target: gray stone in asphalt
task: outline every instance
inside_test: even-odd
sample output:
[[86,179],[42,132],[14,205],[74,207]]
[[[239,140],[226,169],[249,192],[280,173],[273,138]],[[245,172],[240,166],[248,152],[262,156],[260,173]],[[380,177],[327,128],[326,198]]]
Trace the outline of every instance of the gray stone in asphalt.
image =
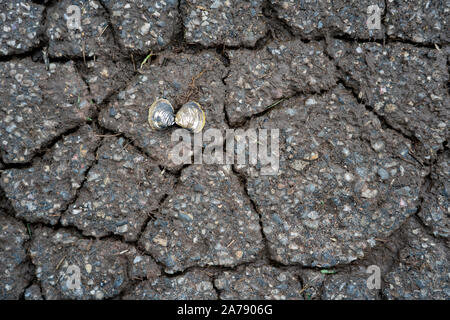
[[239,271],[226,271],[215,279],[215,285],[220,293],[220,299],[229,300],[303,300],[302,290],[302,286],[298,277],[294,272],[281,269],[270,266],[261,266],[257,267],[246,267]]
[[[46,35],[49,40],[48,52],[51,57],[80,57],[87,58],[102,55],[110,57],[115,49],[112,30],[108,25],[108,18],[106,13],[99,0],[64,0],[56,2],[53,6],[48,7],[46,17]],[[80,15],[77,21],[78,14]]]
[[10,55],[23,53],[31,50],[39,45],[43,31],[43,22],[44,6],[37,4],[30,0],[0,0],[0,56]]
[[[382,19],[385,12],[385,1],[381,0],[363,0],[357,1],[335,0],[298,1],[294,0],[270,0],[271,5],[275,12],[276,17],[285,23],[296,36],[307,39],[312,39],[327,36],[343,36],[360,39],[384,39],[385,29]],[[369,17],[374,17],[379,16],[380,26],[369,27],[367,23]],[[377,14],[373,9],[369,11],[369,6],[378,6]]]
[[450,120],[450,97],[447,90],[447,83],[449,79],[446,53],[442,50],[416,47],[412,45],[403,43],[395,43],[384,46],[378,43],[351,43],[338,40],[331,40],[328,46],[328,51],[344,74],[344,82],[371,108],[389,125],[417,142],[414,151],[417,157],[424,161],[434,159],[438,150],[443,149],[443,145],[448,137],[448,124]]
[[425,43],[428,44],[434,43],[443,44],[450,42],[450,30],[449,25],[450,3],[446,1],[399,0],[390,0],[387,4],[387,10],[385,18],[386,29],[387,35],[391,38],[415,42],[421,44]]
[[448,241],[441,241],[426,233],[422,227],[415,219],[411,218],[407,223],[403,230],[406,243],[399,253],[399,259],[392,267],[391,271],[383,277],[385,285],[383,289],[383,292],[387,299],[430,300],[449,300],[450,296],[449,275],[450,271],[449,264],[449,258]]
[[448,150],[438,157],[436,164],[432,166],[430,189],[425,189],[422,194],[423,200],[421,210],[418,215],[426,226],[430,228],[435,236],[447,238],[450,236],[450,210],[449,205],[450,183],[450,168],[449,161],[450,159]]
[[121,46],[131,53],[135,53],[141,55],[146,55],[152,51],[157,51],[167,47],[175,33],[178,16],[178,0],[159,0],[155,1],[151,0],[101,0],[108,12],[117,38]]
[[[134,247],[119,241],[111,240],[100,240],[84,239],[73,232],[61,229],[57,231],[43,227],[36,229],[29,252],[33,263],[36,267],[36,276],[40,282],[45,300],[69,299],[96,300],[112,298],[117,296],[130,285],[130,275],[128,269],[140,255]],[[147,261],[142,259],[140,263],[144,263]],[[151,270],[145,266],[144,269]]]
[[24,224],[0,212],[0,300],[16,300],[21,298],[24,291],[33,277],[33,269],[27,257],[25,242],[31,239]]

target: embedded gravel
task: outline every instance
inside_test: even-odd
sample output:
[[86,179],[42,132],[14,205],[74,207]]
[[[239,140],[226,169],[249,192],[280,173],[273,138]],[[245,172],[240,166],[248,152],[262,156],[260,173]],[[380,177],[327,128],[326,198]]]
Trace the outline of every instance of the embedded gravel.
[[8,55],[22,53],[39,46],[40,38],[44,30],[42,26],[44,7],[29,0],[1,0],[0,3],[0,57]]
[[260,0],[247,1],[231,0],[224,1],[216,0],[182,0],[184,33],[185,38],[188,43],[200,44],[206,47],[222,45],[225,46],[240,46],[253,47],[259,39],[263,38],[267,31],[267,25],[264,20],[263,9],[264,1]]

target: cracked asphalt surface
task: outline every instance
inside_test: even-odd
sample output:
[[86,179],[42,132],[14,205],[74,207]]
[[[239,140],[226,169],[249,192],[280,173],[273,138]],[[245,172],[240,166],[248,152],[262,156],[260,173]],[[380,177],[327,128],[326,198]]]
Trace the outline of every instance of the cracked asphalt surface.
[[[450,153],[448,147],[450,111],[449,81],[450,41],[450,2],[413,0],[360,1],[228,0],[62,0],[0,0],[0,299],[441,299],[450,300],[449,209]],[[280,169],[276,176],[259,175],[260,165],[174,165],[169,159],[172,129],[153,132],[147,122],[148,107],[159,96],[172,101],[176,111],[189,100],[196,100],[204,107],[207,117],[205,129],[280,129]],[[381,10],[381,29],[369,30],[366,25],[368,5],[378,5]],[[373,264],[381,269],[381,288],[369,289],[367,268]],[[81,29],[68,29],[69,5],[80,7]],[[81,286],[75,290],[67,284],[73,265],[80,271]]]

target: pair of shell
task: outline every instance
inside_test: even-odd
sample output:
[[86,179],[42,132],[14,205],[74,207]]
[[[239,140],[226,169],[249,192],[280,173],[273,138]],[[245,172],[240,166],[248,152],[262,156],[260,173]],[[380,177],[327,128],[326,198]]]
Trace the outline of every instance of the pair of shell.
[[175,123],[181,127],[188,129],[195,133],[201,132],[206,122],[206,116],[201,106],[197,102],[193,101],[187,103],[182,106],[174,117],[174,108],[168,100],[164,99],[158,99],[150,106],[149,111],[148,120],[151,127],[155,130],[161,130],[171,126]]

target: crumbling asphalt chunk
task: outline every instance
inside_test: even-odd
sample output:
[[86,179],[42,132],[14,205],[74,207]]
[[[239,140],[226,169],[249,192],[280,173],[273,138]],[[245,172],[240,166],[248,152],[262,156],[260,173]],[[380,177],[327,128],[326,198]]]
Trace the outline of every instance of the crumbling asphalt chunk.
[[449,78],[445,53],[441,50],[416,47],[408,44],[400,43],[395,43],[384,46],[377,43],[350,43],[338,40],[332,40],[327,49],[338,65],[345,73],[344,81],[355,90],[359,97],[366,103],[392,127],[408,136],[416,139],[421,142],[416,151],[418,156],[423,159],[430,159],[435,157],[438,150],[443,149],[443,143],[448,137],[448,124],[450,120],[449,104],[450,100],[447,88],[447,82]]
[[410,219],[405,226],[404,233],[407,241],[404,247],[399,254],[399,260],[394,266],[391,272],[384,276],[385,285],[383,292],[388,299],[407,299],[446,300],[450,299],[449,273],[450,275],[448,241],[442,243],[426,233],[415,219]]
[[6,169],[2,174],[0,184],[14,209],[16,216],[30,222],[39,222],[48,223],[53,225],[57,223],[61,214],[74,199],[78,190],[85,178],[86,172],[96,159],[94,153],[99,141],[90,126],[84,126],[78,131],[65,137],[59,141],[41,158],[35,160],[30,168]]
[[387,35],[391,37],[421,43],[433,43],[444,44],[450,42],[450,30],[449,26],[450,16],[450,3],[446,1],[398,0],[389,0],[387,3],[387,11],[385,20],[387,31]]
[[22,53],[32,50],[35,47],[39,45],[41,36],[43,32],[43,27],[42,23],[44,7],[34,3],[30,0],[0,0],[0,56],[10,55]]
[[100,237],[112,234],[122,235],[126,241],[135,241],[140,231],[152,212],[158,209],[159,202],[166,194],[170,192],[175,182],[175,177],[167,173],[162,174],[158,166],[139,153],[122,138],[109,138],[103,141],[102,145],[97,152],[98,161],[91,169],[88,174],[87,179],[76,200],[62,217],[61,222],[63,226],[74,225],[86,235]]
[[[111,56],[114,42],[111,28],[108,25],[107,14],[98,0],[64,0],[57,2],[47,9],[47,17],[46,34],[49,40],[48,52],[50,56],[57,57],[84,57],[84,58],[102,55]],[[78,20],[78,14],[80,15]]]
[[175,26],[178,16],[178,0],[138,0],[134,1],[128,0],[100,0],[107,9],[110,15],[111,22],[120,43],[123,47],[131,53],[136,53],[142,55],[146,55],[151,51],[157,51],[166,47],[169,43],[175,31]]
[[430,227],[435,236],[438,236],[448,238],[450,235],[450,209],[449,205],[450,183],[450,156],[447,150],[438,160],[431,173],[431,189],[424,192],[422,196],[424,198],[419,216],[426,226]]
[[133,288],[131,292],[122,297],[126,300],[214,300],[218,298],[210,279],[205,273],[197,271],[193,272],[187,272],[186,274],[171,278],[161,277],[141,282]]
[[225,1],[215,0],[184,0],[182,2],[184,33],[185,38],[188,43],[197,44],[197,43],[207,47],[223,45],[228,46],[243,46],[252,47],[267,33],[267,28],[262,11],[264,1],[260,0],[249,1],[229,0]]
[[45,65],[33,62],[29,59],[0,62],[0,84],[2,89],[0,93],[0,116],[2,120],[0,124],[0,149],[4,163],[25,163],[30,161],[36,153],[60,135],[82,124],[93,115],[95,107],[90,100],[87,86],[77,72],[72,61],[64,64],[56,63],[50,64],[49,71],[45,70]]
[[[347,36],[359,39],[380,39],[384,38],[384,27],[381,20],[385,10],[385,1],[381,0],[364,0],[356,1],[334,0],[301,1],[293,0],[269,0],[275,11],[276,16],[285,23],[295,35],[307,39],[312,39],[327,36]],[[369,10],[369,6],[377,6],[377,10]],[[368,20],[370,16],[372,25],[368,25]]]
[[234,266],[240,263],[254,260],[263,247],[258,216],[253,210],[250,202],[241,187],[238,178],[232,174],[231,167],[192,165],[182,170],[180,180],[173,193],[163,203],[156,220],[149,223],[139,242],[151,256],[166,266],[166,270],[171,273],[195,266]]
[[101,111],[99,118],[100,124],[110,130],[123,133],[137,145],[141,148],[160,164],[172,168],[179,166],[169,159],[170,150],[176,143],[171,141],[171,135],[176,127],[161,131],[153,131],[148,122],[148,113],[150,105],[158,98],[166,98],[172,103],[176,111],[185,103],[191,100],[197,101],[202,107],[206,114],[206,124],[204,130],[211,128],[226,129],[224,110],[224,103],[225,87],[221,81],[225,73],[225,68],[216,53],[206,52],[197,55],[181,54],[174,56],[162,57],[160,63],[148,65],[144,65],[140,75],[125,89],[118,94],[117,98]]
[[419,199],[419,187],[425,174],[409,154],[410,142],[392,130],[384,130],[376,116],[357,103],[352,94],[339,85],[336,89],[321,95],[294,98],[286,101],[284,106],[251,121],[249,128],[280,129],[279,171],[274,175],[260,175],[260,162],[255,166],[235,166],[246,178],[247,191],[262,216],[263,231],[268,241],[271,257],[280,263],[326,267],[349,263],[364,256],[366,250],[376,245],[377,240],[385,238],[397,230],[407,217],[417,212]]
[[32,278],[32,266],[27,262],[26,250],[24,245],[27,240],[29,240],[29,236],[25,227],[22,223],[10,217],[0,214],[0,300],[10,300],[19,299]]
[[63,229],[56,231],[44,227],[36,229],[30,250],[30,255],[33,263],[36,267],[36,276],[40,282],[45,299],[49,300],[70,299],[105,299],[117,296],[129,285],[130,281],[128,266],[140,256],[135,248],[120,241],[83,239],[74,233]]
[[245,267],[241,272],[227,271],[220,275],[215,281],[215,287],[219,290],[221,299],[228,300],[303,300],[302,287],[300,282],[295,272],[282,270],[271,266],[262,266],[258,267]]
[[228,118],[232,125],[237,125],[245,119],[266,110],[273,104],[298,92],[311,93],[316,93],[322,90],[328,90],[336,84],[336,70],[334,65],[324,53],[323,43],[319,42],[304,43],[298,40],[281,43],[274,42],[259,51],[245,50],[228,51],[230,62],[230,74],[225,80],[227,85],[226,110]]

